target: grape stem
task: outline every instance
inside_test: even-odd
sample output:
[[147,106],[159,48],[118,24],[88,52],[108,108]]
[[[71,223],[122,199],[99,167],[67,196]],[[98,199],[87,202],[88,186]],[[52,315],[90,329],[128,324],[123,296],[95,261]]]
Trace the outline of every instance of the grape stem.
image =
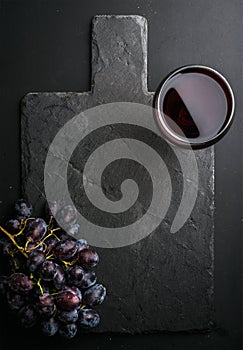
[[68,266],[72,266],[79,260],[77,259],[74,260],[70,262],[63,260],[61,260],[63,264],[67,267]]
[[5,235],[9,236],[8,237],[19,250],[27,259],[28,257],[28,256],[25,251],[25,249],[17,244],[17,243],[11,234],[7,231],[1,226],[0,225],[0,229]]
[[43,288],[42,288],[41,284],[41,280],[40,278],[37,282],[37,284],[40,290],[42,295],[44,294]]
[[21,226],[22,226],[20,231],[16,234],[13,236],[16,237],[23,233],[23,231],[24,231],[28,220],[34,220],[34,218],[32,217],[28,218],[24,220],[23,218],[21,221]]

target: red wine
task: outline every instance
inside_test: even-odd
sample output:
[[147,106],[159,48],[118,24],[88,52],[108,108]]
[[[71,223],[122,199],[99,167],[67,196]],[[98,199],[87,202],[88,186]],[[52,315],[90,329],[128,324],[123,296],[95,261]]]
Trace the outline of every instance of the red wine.
[[167,138],[174,143],[181,145],[189,145],[193,148],[202,148],[214,143],[222,137],[228,129],[232,121],[234,109],[234,99],[232,91],[228,83],[222,75],[210,68],[202,66],[187,66],[180,69],[170,75],[162,85],[156,103],[156,107],[158,111],[157,118],[160,127]]

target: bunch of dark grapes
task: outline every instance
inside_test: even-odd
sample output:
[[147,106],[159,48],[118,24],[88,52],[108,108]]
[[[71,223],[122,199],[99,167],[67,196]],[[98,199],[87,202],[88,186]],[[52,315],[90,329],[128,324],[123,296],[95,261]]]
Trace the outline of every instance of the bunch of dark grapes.
[[74,337],[80,331],[96,327],[100,322],[100,316],[96,307],[103,302],[106,296],[106,289],[102,284],[97,282],[95,268],[99,261],[99,257],[96,251],[83,239],[76,239],[73,235],[78,232],[77,217],[75,209],[69,205],[61,205],[55,202],[49,206],[43,218],[37,217],[32,217],[32,208],[24,199],[19,199],[15,204],[15,217],[7,222],[4,227],[0,226],[3,236],[0,242],[2,258],[5,265],[4,274],[0,276],[0,293],[6,300],[9,307],[17,316],[19,322],[24,328],[38,327],[44,335],[49,336],[59,335],[69,339]]

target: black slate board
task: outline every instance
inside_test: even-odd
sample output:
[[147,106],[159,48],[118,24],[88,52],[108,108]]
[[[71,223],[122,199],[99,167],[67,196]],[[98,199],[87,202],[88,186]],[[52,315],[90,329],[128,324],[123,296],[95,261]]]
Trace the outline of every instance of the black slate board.
[[[100,281],[106,285],[108,293],[105,303],[99,308],[102,322],[93,332],[109,332],[136,333],[155,331],[182,331],[207,329],[211,326],[213,306],[213,244],[214,222],[214,147],[196,152],[199,175],[199,186],[196,204],[187,223],[176,234],[171,234],[170,228],[182,196],[182,176],[177,159],[158,135],[145,132],[142,128],[132,128],[124,123],[120,129],[105,127],[100,134],[94,134],[83,143],[72,159],[73,169],[70,176],[76,175],[76,179],[82,176],[82,171],[78,169],[79,159],[85,159],[94,145],[110,141],[115,133],[117,138],[127,137],[138,139],[154,148],[168,166],[173,188],[172,200],[166,218],[150,235],[134,244],[128,246],[110,249],[97,247],[101,260],[97,270]],[[92,87],[90,92],[71,92],[63,93],[53,92],[27,94],[22,101],[21,108],[22,178],[23,191],[34,206],[37,214],[41,214],[45,202],[44,185],[44,165],[49,146],[59,130],[74,116],[92,107],[113,102],[134,102],[149,106],[153,104],[154,93],[148,92],[146,87],[147,73],[147,24],[145,18],[138,16],[95,16],[92,25]],[[117,190],[112,191],[115,182],[120,180],[116,177],[121,166],[128,171],[129,178],[137,175],[136,181],[140,184],[139,188],[144,186],[144,198],[145,204],[150,201],[151,185],[140,167],[134,171],[134,164],[118,163],[108,169],[103,186],[108,194],[117,198]],[[83,214],[91,216],[100,225],[103,217],[96,215],[92,208],[83,207]],[[104,224],[116,228],[117,216],[107,220],[104,216]],[[79,197],[74,194],[75,203],[82,208]],[[136,215],[139,207],[135,208],[131,215]]]

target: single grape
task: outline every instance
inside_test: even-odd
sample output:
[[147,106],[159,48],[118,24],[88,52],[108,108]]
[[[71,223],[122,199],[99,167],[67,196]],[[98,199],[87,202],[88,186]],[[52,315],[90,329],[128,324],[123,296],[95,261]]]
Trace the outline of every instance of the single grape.
[[56,263],[51,260],[45,260],[41,265],[39,269],[39,271],[41,278],[45,281],[52,281],[54,277],[57,272],[57,267]]
[[82,295],[80,291],[76,288],[71,288],[67,287],[69,288],[64,289],[57,294],[56,299],[56,304],[59,309],[67,311],[70,311],[80,306],[82,302]]
[[5,225],[6,229],[11,233],[15,233],[19,231],[20,229],[20,224],[19,220],[15,219],[11,219],[7,221]]
[[25,219],[30,217],[32,213],[32,206],[27,203],[24,199],[20,199],[16,201],[15,205],[15,209],[17,216],[17,217],[21,219],[21,218]]
[[47,225],[45,221],[41,218],[37,218],[33,220],[28,222],[25,230],[25,234],[27,238],[30,242],[40,241],[43,238],[47,231]]
[[68,280],[70,285],[79,286],[80,286],[82,280],[85,273],[85,271],[82,267],[78,265],[75,265],[69,269],[67,274],[68,276]]
[[79,287],[82,289],[86,289],[92,286],[96,283],[97,279],[96,274],[94,271],[89,271],[85,273],[80,283]]
[[25,292],[29,292],[33,287],[32,281],[30,280],[28,276],[23,273],[19,272],[17,272],[10,275],[9,280],[9,286],[14,292],[18,293]]
[[77,211],[75,207],[71,205],[66,205],[57,212],[56,217],[57,220],[60,226],[65,227],[70,225],[71,224],[75,224],[77,219]]
[[95,284],[85,291],[83,295],[83,301],[85,305],[92,307],[96,306],[102,303],[104,300],[106,296],[106,288],[101,284]]
[[50,319],[42,321],[40,324],[40,327],[43,334],[47,336],[54,336],[57,332],[59,328],[59,324],[58,323],[54,318],[50,318]]
[[68,240],[58,242],[54,248],[53,250],[53,254],[57,259],[62,260],[69,260],[75,258],[76,252],[77,254],[77,248],[76,241],[75,241],[72,239],[66,239]]
[[49,217],[51,216],[55,217],[58,211],[59,209],[60,211],[60,203],[58,201],[54,200],[55,201],[50,201],[47,205],[46,203],[46,207],[45,209],[46,213]]
[[29,328],[34,326],[36,324],[37,320],[37,313],[35,305],[29,304],[20,309],[18,313],[18,317],[22,326],[25,328]]
[[81,309],[79,312],[79,316],[78,325],[82,328],[86,328],[84,329],[96,327],[100,322],[100,317],[97,311],[96,311],[92,309]]
[[53,248],[54,248],[58,241],[56,237],[53,235],[45,239],[44,244],[45,242],[46,248],[46,254],[50,254],[51,253]]
[[82,251],[80,250],[88,249],[90,248],[86,240],[84,239],[80,239],[76,241],[78,252]]
[[26,265],[29,271],[33,273],[33,272],[37,270],[46,259],[45,253],[41,251],[35,250],[30,253],[26,263]]
[[18,294],[13,292],[11,290],[7,292],[7,301],[10,308],[10,310],[14,311],[18,311],[19,310],[25,305],[26,301],[26,296],[22,294]]
[[55,315],[56,309],[53,298],[49,293],[45,293],[42,295],[40,295],[36,302],[36,305],[38,309],[39,315],[43,318],[50,318]]
[[71,323],[75,323],[78,319],[78,311],[77,309],[73,309],[75,310],[67,311],[59,310],[57,314],[57,317],[59,321],[66,324]]
[[59,329],[59,334],[63,337],[69,339],[73,338],[76,335],[77,331],[77,325],[74,323],[70,323],[72,324],[62,324]]
[[87,268],[91,268],[95,267],[98,263],[99,261],[99,257],[97,253],[94,249],[90,248],[88,249],[82,249],[78,254],[78,261],[82,267]]

